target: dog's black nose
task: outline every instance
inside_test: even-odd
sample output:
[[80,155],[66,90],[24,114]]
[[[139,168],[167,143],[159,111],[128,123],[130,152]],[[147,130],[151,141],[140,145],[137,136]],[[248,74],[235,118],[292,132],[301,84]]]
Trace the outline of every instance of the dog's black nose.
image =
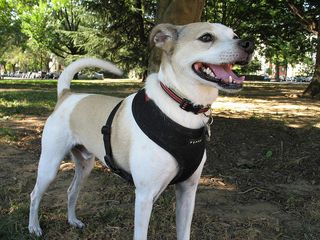
[[245,40],[240,40],[238,44],[245,52],[249,54],[253,53],[255,47],[254,42]]

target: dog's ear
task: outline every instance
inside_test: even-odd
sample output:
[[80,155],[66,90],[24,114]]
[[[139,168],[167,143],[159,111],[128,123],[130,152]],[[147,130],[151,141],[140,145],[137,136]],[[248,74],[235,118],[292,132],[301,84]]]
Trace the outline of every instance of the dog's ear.
[[178,39],[178,31],[180,28],[180,26],[176,26],[171,24],[159,24],[152,29],[150,36],[150,43],[151,47],[155,46],[159,48],[168,53],[172,52],[173,49],[175,44]]

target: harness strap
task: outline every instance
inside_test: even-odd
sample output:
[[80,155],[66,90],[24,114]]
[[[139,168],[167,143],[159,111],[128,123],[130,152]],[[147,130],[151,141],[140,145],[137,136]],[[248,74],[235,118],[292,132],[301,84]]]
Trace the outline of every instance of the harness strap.
[[117,167],[112,155],[111,140],[111,136],[112,124],[114,117],[122,102],[121,100],[114,108],[110,114],[105,125],[102,127],[101,132],[103,134],[103,138],[105,147],[106,154],[104,158],[107,165],[110,169],[113,172],[123,178],[127,181],[131,183],[133,183],[132,175],[123,170]]

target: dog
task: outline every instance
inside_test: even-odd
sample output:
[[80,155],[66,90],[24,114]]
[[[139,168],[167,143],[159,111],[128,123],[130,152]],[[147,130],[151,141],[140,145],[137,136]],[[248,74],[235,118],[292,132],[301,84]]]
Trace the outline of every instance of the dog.
[[[68,222],[73,226],[83,229],[84,225],[76,216],[75,207],[81,184],[85,181],[94,166],[95,158],[99,159],[105,166],[116,165],[112,166],[135,184],[135,193],[134,239],[139,240],[147,239],[148,227],[153,204],[168,185],[174,182],[176,191],[176,209],[177,239],[182,240],[189,239],[197,186],[206,158],[206,154],[203,141],[203,134],[210,119],[210,105],[218,96],[218,91],[235,92],[242,90],[244,78],[236,75],[230,68],[235,64],[244,65],[250,62],[254,49],[254,42],[242,40],[229,28],[221,24],[201,22],[180,26],[168,24],[160,24],[154,27],[150,35],[151,45],[162,50],[162,58],[159,72],[150,74],[147,78],[144,90],[122,99],[103,95],[76,93],[70,91],[71,80],[76,73],[86,67],[98,67],[118,75],[122,72],[109,62],[93,58],[80,59],[67,66],[59,78],[57,87],[58,99],[56,107],[45,123],[42,138],[42,146],[35,187],[30,195],[29,232],[38,236],[42,235],[38,217],[39,205],[42,197],[51,182],[55,179],[60,163],[66,154],[70,152],[75,164],[75,176],[68,190]],[[198,132],[200,137],[190,140],[178,154],[170,152],[164,145],[178,140],[169,140],[170,136],[174,138],[177,130],[179,134]],[[183,151],[198,145],[197,163],[190,169],[184,166],[183,158],[188,157]],[[112,114],[112,128],[109,132],[111,153],[100,131]],[[144,111],[146,107],[140,105],[150,103],[153,109],[157,109],[157,113],[148,115],[139,120],[140,114],[134,113],[134,107]],[[144,121],[150,127],[156,126],[161,119],[156,119],[159,114],[165,119],[160,127],[156,128],[157,133],[150,137],[140,121]],[[167,135],[167,122],[174,126]],[[152,138],[160,138],[161,145]],[[135,100],[137,95],[141,95],[140,100]],[[191,166],[194,162],[189,159]]]

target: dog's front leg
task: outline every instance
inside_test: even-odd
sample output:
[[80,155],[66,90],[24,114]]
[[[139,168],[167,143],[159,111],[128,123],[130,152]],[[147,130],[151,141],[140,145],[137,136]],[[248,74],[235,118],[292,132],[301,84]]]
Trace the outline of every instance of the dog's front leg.
[[149,222],[153,204],[168,185],[177,173],[178,169],[178,165],[174,158],[167,152],[154,143],[144,135],[138,132],[137,135],[141,140],[136,141],[132,148],[130,162],[131,172],[134,182],[136,188],[135,193],[135,208],[134,231],[134,240],[146,240],[147,238]]
[[148,227],[151,214],[154,198],[153,194],[148,193],[147,191],[137,188],[135,194],[136,195],[135,202],[135,215],[134,224],[135,222],[134,231],[134,240],[145,240],[147,239]]
[[135,197],[135,209],[134,230],[134,240],[146,240],[147,238],[149,222],[152,210],[153,204],[157,199],[169,183],[160,177],[158,179],[159,183],[158,184],[154,181],[150,181],[147,185],[140,185],[136,186]]
[[176,184],[176,218],[177,240],[190,240],[190,232],[192,219],[194,208],[196,192],[198,184],[206,157],[205,153],[200,165],[194,174],[190,178],[183,182]]

